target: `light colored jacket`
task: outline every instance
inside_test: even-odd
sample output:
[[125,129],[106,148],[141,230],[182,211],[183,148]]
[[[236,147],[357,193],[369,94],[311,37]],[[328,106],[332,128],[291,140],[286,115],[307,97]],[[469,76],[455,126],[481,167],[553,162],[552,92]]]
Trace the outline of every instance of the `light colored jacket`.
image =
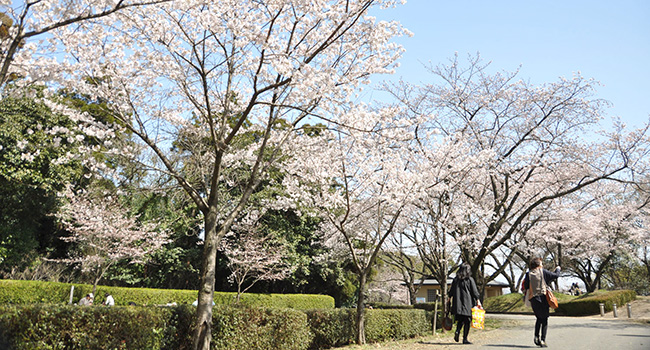
[[539,268],[534,269],[529,272],[529,278],[530,288],[532,289],[531,298],[538,295],[546,295],[546,284],[544,280],[543,268],[539,267]]

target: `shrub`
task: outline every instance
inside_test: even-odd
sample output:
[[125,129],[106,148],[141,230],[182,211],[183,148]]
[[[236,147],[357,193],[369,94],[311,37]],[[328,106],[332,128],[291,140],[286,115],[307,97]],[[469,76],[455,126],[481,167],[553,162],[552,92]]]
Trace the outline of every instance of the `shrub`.
[[[49,349],[120,349],[183,350],[190,349],[196,309],[188,304],[174,307],[134,307],[126,306],[104,307],[97,306],[85,307],[70,305],[33,304],[29,305],[0,305],[0,349]],[[245,349],[256,350],[285,349],[289,350],[322,349],[345,345],[355,342],[355,309],[315,309],[304,311],[300,310],[223,305],[216,305],[213,309],[213,349]],[[430,332],[432,314],[423,310],[379,310],[366,310],[366,341],[373,342],[410,338]]]
[[[0,306],[0,345],[4,348],[19,350],[70,349],[98,350],[103,349],[158,349],[181,350],[190,349],[195,309],[189,306],[183,306],[170,308],[148,307],[91,307],[44,305],[31,305],[27,306]],[[270,350],[275,349],[300,350],[307,349],[312,339],[307,322],[307,316],[301,311],[286,309],[245,308],[220,305],[214,308],[212,348],[225,350],[244,349]]]
[[219,310],[213,318],[213,345],[216,349],[233,350],[247,349],[274,350],[278,349],[297,350],[307,349],[313,337],[309,330],[306,313],[300,311],[288,309],[269,309],[242,307],[219,306]]
[[413,305],[397,304],[393,304],[378,302],[370,302],[365,305],[367,305],[375,309],[413,309],[414,307]]
[[366,340],[369,342],[378,342],[390,340],[398,340],[411,338],[419,335],[423,335],[431,331],[431,317],[427,317],[428,313],[421,310],[400,310],[394,309],[392,310],[367,310],[366,319]]
[[17,350],[38,349],[161,349],[163,345],[166,322],[169,317],[169,311],[161,308],[148,308],[116,307],[110,308],[42,305],[24,306],[0,306],[0,344],[4,343],[9,348]]
[[589,315],[595,315],[600,313],[600,308],[599,304],[603,302],[605,312],[609,312],[613,310],[613,304],[617,304],[619,306],[623,306],[628,302],[636,299],[636,292],[629,290],[621,290],[617,291],[610,291],[606,292],[602,291],[598,291],[593,293],[589,293],[574,299],[570,302],[560,303],[557,312],[562,314],[574,316]]
[[[431,320],[432,314],[422,310],[380,309],[368,309],[366,313],[365,327],[366,333],[366,341],[370,343],[392,340],[406,339],[425,334],[431,331]],[[337,309],[333,310],[306,310],[309,322],[314,337],[310,349],[324,349],[343,346],[354,342],[356,331],[356,309]]]
[[[74,286],[73,302],[77,302],[81,298],[92,291],[92,285],[34,281],[0,280],[0,304],[31,304],[36,303],[67,304],[71,287]],[[133,288],[98,286],[94,304],[101,304],[104,300],[104,293],[108,292],[113,296],[117,305],[127,305],[130,301],[139,305],[164,305],[174,302],[178,304],[190,304],[196,300],[198,293],[193,290],[185,290]],[[277,294],[241,294],[240,305],[251,306],[302,309],[323,308],[334,308],[334,300],[331,296],[323,295]],[[234,304],[236,293],[224,292],[215,292],[214,297],[215,304]]]
[[[55,283],[51,283],[36,281],[0,280],[0,304],[21,304],[44,303],[48,303],[65,304],[69,298],[70,288],[73,284]],[[78,288],[75,284],[75,301],[79,299],[79,293]]]
[[[433,312],[435,309],[436,303],[431,302],[429,303],[417,303],[413,305],[413,308],[418,309],[425,310],[431,312]],[[438,305],[438,310],[441,310],[441,306],[439,302]]]
[[[320,308],[325,309],[333,309],[335,305],[334,297],[323,295],[291,294],[259,294],[245,293],[240,296],[240,305],[245,306],[250,306],[276,308],[289,308],[303,310]],[[215,292],[215,303],[227,305],[235,303],[236,293],[228,292]]]
[[355,322],[356,309],[334,309],[330,310],[318,309],[304,311],[307,315],[310,328],[311,328],[314,337],[309,349],[325,349],[334,347],[338,347],[352,343],[355,339],[355,332],[354,328]]
[[[425,310],[431,312],[435,310],[436,303],[431,302],[429,303],[417,303],[413,305],[397,304],[392,304],[377,302],[366,303],[374,309],[416,309]],[[441,306],[438,302],[438,310],[441,310]]]

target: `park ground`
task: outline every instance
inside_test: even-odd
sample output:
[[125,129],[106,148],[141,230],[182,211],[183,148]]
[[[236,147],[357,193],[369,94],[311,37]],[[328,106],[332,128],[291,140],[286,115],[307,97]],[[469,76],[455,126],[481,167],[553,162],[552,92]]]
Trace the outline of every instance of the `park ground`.
[[[550,349],[593,350],[603,349],[612,350],[650,350],[650,297],[639,297],[631,303],[632,310],[631,319],[627,315],[627,308],[623,306],[618,308],[618,317],[614,318],[612,312],[608,313],[603,317],[599,316],[573,317],[550,316],[547,342]],[[529,315],[486,314],[488,319],[486,330],[481,331],[472,329],[469,338],[473,345],[464,345],[454,342],[452,332],[411,339],[403,341],[372,344],[362,346],[354,345],[342,348],[346,350],[366,350],[375,349],[390,350],[473,349],[516,349],[539,348],[533,344],[534,316]]]

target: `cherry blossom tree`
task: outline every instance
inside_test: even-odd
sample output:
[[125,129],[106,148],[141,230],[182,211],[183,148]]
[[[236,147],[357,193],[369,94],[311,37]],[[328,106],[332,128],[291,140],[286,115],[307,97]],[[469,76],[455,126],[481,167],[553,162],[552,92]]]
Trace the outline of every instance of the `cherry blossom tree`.
[[222,242],[223,250],[228,259],[228,268],[232,271],[229,280],[237,286],[236,302],[240,302],[240,296],[253,286],[257,281],[267,281],[280,280],[288,277],[296,268],[286,261],[288,253],[288,248],[280,239],[259,231],[259,212],[253,211],[233,225],[231,233],[227,234]]
[[409,214],[410,229],[400,234],[413,245],[429,274],[440,283],[443,300],[443,312],[446,312],[447,290],[446,281],[452,271],[459,265],[460,253],[459,245],[462,237],[458,235],[460,228],[464,227],[468,216],[473,214],[473,220],[482,216],[482,208],[472,207],[466,196],[476,186],[490,163],[490,152],[474,154],[462,138],[441,136],[439,130],[432,129],[425,132],[419,131],[414,155],[415,171],[423,185],[421,192],[412,194],[416,199]]
[[[368,285],[368,300],[372,302],[377,302],[391,304],[408,304],[409,298],[408,292],[402,284],[402,273],[389,264],[382,264],[377,269],[376,274],[371,279]],[[386,261],[383,256],[380,258],[382,263]]]
[[382,260],[388,265],[393,267],[401,276],[401,281],[406,287],[408,294],[408,301],[410,305],[414,305],[417,301],[416,296],[422,285],[427,274],[427,270],[411,244],[408,240],[404,239],[404,233],[397,233],[389,237],[386,245],[383,247]]
[[650,197],[648,189],[647,191],[648,186],[646,185],[637,190],[641,199],[640,201],[644,204],[640,210],[640,214],[635,223],[637,229],[639,241],[639,246],[636,251],[636,256],[646,268],[648,276],[650,276]]
[[0,6],[0,88],[4,87],[7,82],[19,77],[29,77],[33,82],[58,71],[50,58],[42,55],[48,50],[43,47],[48,45],[46,35],[59,28],[77,25],[82,22],[95,20],[109,15],[121,10],[133,7],[155,4],[171,0],[132,1],[126,0],[107,1],[103,0],[84,0],[80,1],[64,0],[42,0],[34,1],[25,0],[21,1],[3,1]]
[[[562,206],[558,206],[555,217],[544,224],[537,227],[530,235],[538,246],[547,245],[548,251],[553,252],[558,260],[559,251],[568,268],[567,270],[583,282],[588,292],[592,292],[600,287],[601,278],[617,255],[639,246],[644,238],[644,232],[636,225],[641,214],[640,210],[646,205],[645,201],[636,201],[628,186],[617,183],[600,183],[583,192],[578,196],[571,196],[565,200]],[[552,249],[561,246],[561,250]]]
[[413,176],[408,149],[404,147],[413,136],[413,121],[400,118],[396,110],[383,110],[376,112],[376,117],[364,118],[361,109],[351,114],[356,117],[352,128],[329,133],[325,132],[302,147],[310,147],[318,157],[304,162],[288,162],[286,169],[294,176],[287,176],[284,183],[290,197],[303,206],[312,208],[324,219],[323,234],[332,250],[343,252],[350,259],[358,281],[356,325],[356,341],[360,344],[365,344],[365,302],[367,297],[369,277],[377,262],[378,256],[385,241],[392,233],[406,228],[402,214],[411,201],[411,195],[420,185],[419,178]]
[[56,261],[72,264],[78,264],[82,271],[89,274],[93,281],[93,293],[96,293],[96,286],[109,268],[115,263],[128,258],[132,262],[141,262],[146,260],[148,254],[160,248],[168,242],[168,233],[157,228],[155,224],[138,222],[138,218],[125,216],[125,211],[115,197],[94,198],[87,192],[75,195],[70,191],[65,194],[69,201],[57,215],[71,235],[60,239],[74,244],[78,247],[67,259],[61,259]]
[[[208,349],[211,338],[212,301],[215,282],[216,254],[219,243],[245,208],[248,200],[279,156],[301,157],[305,151],[289,147],[297,137],[303,137],[299,130],[306,121],[320,118],[339,125],[355,120],[344,113],[357,91],[374,73],[390,73],[402,49],[389,39],[406,32],[397,23],[377,21],[367,13],[372,6],[393,6],[394,0],[337,0],[316,2],[303,0],[231,1],[199,1],[168,2],[155,6],[133,7],[116,12],[111,15],[50,31],[56,47],[65,49],[58,68],[67,71],[61,84],[72,91],[107,102],[112,115],[151,152],[138,159],[149,171],[160,171],[175,179],[203,214],[205,239],[201,286],[198,299],[197,324],[193,348]],[[180,133],[201,141],[193,147],[185,147],[182,153],[168,152]],[[199,178],[188,178],[184,170],[189,163],[200,165],[204,171]],[[238,147],[237,142],[245,132],[253,142],[246,147]],[[227,177],[223,169],[239,169],[233,177]]]
[[420,129],[438,129],[445,135],[454,136],[470,146],[470,156],[489,151],[492,155],[483,176],[475,179],[471,188],[460,193],[464,198],[458,205],[466,206],[464,220],[452,232],[461,252],[462,259],[471,264],[475,279],[482,286],[496,275],[486,276],[480,272],[490,254],[501,247],[518,232],[523,233],[522,227],[536,219],[530,215],[536,210],[546,206],[551,209],[555,200],[580,191],[604,180],[633,181],[636,174],[645,172],[647,168],[646,146],[648,142],[647,129],[625,133],[623,127],[617,126],[600,140],[584,140],[582,136],[585,132],[591,132],[601,118],[606,103],[593,97],[595,83],[578,75],[553,83],[536,86],[516,78],[516,73],[505,72],[489,74],[489,67],[481,62],[480,57],[473,57],[467,67],[463,67],[456,58],[451,64],[435,67],[430,70],[440,83],[417,86],[401,83],[391,85],[387,89],[415,115],[428,115],[432,116]]

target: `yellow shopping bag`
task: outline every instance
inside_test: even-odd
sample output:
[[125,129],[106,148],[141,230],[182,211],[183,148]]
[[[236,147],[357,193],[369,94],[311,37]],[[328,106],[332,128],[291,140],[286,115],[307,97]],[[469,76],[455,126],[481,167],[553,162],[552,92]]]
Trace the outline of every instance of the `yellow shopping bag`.
[[484,329],[485,314],[485,310],[477,305],[471,309],[472,313],[472,328],[480,329]]

